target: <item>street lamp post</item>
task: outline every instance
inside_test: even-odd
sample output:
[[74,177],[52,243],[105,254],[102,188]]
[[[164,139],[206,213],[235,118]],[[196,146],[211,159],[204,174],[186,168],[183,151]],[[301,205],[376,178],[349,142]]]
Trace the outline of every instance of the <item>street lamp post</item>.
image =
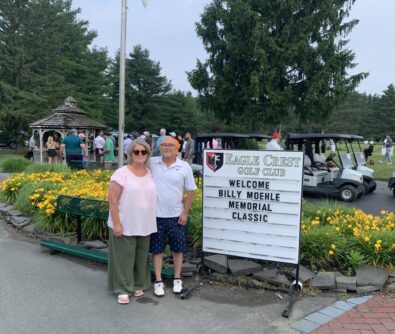
[[125,61],[126,53],[125,55],[126,43],[126,24],[127,14],[126,16],[127,8],[127,0],[122,0],[122,6],[121,29],[121,35],[120,58],[120,70],[119,93],[119,126],[118,133],[119,131],[118,144],[118,167],[122,167],[124,158],[123,152],[124,134],[124,128],[125,124],[124,120],[125,116]]

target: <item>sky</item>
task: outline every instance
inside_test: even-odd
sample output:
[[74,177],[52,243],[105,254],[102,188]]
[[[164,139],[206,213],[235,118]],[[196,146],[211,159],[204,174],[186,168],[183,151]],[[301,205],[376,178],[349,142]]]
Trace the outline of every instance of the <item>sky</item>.
[[[145,9],[141,0],[128,0],[127,23],[126,54],[130,52],[134,45],[140,44],[145,48],[149,50],[151,59],[160,63],[163,73],[172,83],[174,89],[185,91],[194,91],[187,80],[186,71],[190,71],[195,67],[197,59],[205,60],[207,56],[201,40],[197,35],[195,29],[195,23],[199,21],[205,7],[211,0],[150,0]],[[355,61],[358,65],[348,73],[370,72],[368,78],[361,82],[357,90],[362,93],[373,94],[381,94],[391,83],[395,85],[395,45],[394,41],[395,31],[395,0],[357,0],[352,8],[350,18],[358,18],[360,22],[347,37],[350,41],[347,47],[355,52],[356,56]],[[120,46],[121,4],[123,0],[73,0],[73,8],[80,8],[81,12],[78,18],[89,21],[89,29],[97,31],[98,36],[94,41],[94,45],[106,48],[112,58]]]

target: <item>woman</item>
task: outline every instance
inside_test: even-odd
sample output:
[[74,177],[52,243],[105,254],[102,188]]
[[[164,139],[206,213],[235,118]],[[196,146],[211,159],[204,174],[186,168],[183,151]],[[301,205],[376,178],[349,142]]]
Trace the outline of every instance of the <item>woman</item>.
[[138,139],[130,144],[128,152],[128,165],[117,169],[111,177],[108,196],[110,213],[108,221],[109,233],[108,285],[110,290],[118,295],[118,303],[127,304],[131,295],[138,297],[143,295],[143,290],[150,289],[150,273],[148,265],[148,256],[150,237],[151,233],[157,232],[156,221],[156,188],[151,173],[148,168],[150,147],[144,140]]
[[48,162],[50,164],[56,164],[57,162],[57,153],[56,148],[57,150],[57,145],[52,136],[49,136],[45,145],[47,150]]

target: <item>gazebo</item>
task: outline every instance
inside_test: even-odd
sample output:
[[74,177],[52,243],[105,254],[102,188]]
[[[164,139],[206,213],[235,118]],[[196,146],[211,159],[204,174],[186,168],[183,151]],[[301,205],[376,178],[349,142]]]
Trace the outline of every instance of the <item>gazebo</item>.
[[82,132],[88,141],[90,133],[94,133],[96,131],[106,129],[106,126],[88,117],[85,111],[77,107],[77,101],[71,97],[67,97],[64,102],[64,104],[54,109],[51,115],[30,124],[29,126],[32,130],[33,136],[38,134],[39,138],[39,145],[40,163],[43,163],[43,152],[44,144],[49,135],[52,134],[56,140],[60,141],[66,136],[69,129],[75,128],[78,132]]

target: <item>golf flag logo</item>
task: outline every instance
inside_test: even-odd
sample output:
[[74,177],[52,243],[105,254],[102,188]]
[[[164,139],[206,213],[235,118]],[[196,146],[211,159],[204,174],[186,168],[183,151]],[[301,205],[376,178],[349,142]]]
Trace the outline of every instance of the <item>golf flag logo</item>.
[[207,152],[206,153],[206,163],[209,168],[213,171],[215,172],[220,169],[223,165],[223,153]]

